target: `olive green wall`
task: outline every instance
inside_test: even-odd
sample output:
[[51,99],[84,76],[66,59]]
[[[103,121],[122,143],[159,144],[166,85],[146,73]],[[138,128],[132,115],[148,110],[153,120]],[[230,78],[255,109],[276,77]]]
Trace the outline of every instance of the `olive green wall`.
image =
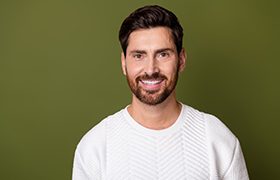
[[279,171],[280,151],[279,139],[280,135],[279,106],[280,78],[279,65],[279,5],[278,1],[222,0],[213,0],[143,1],[139,2],[126,0],[113,1],[75,0],[0,0],[0,180],[64,180],[71,178],[72,161],[75,147],[82,135],[103,118],[126,106],[130,101],[130,92],[120,68],[120,49],[117,38],[119,26],[124,18],[133,10],[145,4],[160,4],[176,13],[185,29],[184,44],[189,55],[185,72],[181,74],[177,90],[178,98],[183,102],[199,109],[217,115],[237,135],[241,142],[251,179],[280,179]]

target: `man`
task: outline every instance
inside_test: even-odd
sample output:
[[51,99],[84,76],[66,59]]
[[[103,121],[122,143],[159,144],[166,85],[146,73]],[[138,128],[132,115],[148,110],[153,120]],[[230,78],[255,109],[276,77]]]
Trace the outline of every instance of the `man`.
[[128,179],[134,180],[138,179],[149,180],[167,179],[214,180],[248,180],[248,176],[245,163],[238,140],[223,123],[213,116],[194,109],[176,100],[175,89],[179,72],[183,71],[186,61],[186,56],[182,44],[183,30],[176,17],[173,13],[159,6],[146,6],[136,10],[125,19],[121,26],[119,33],[119,38],[122,48],[121,61],[123,73],[126,77],[132,93],[132,102],[124,109],[104,119],[84,136],[78,145],[75,154],[73,170],[73,180],[115,179],[119,180]]

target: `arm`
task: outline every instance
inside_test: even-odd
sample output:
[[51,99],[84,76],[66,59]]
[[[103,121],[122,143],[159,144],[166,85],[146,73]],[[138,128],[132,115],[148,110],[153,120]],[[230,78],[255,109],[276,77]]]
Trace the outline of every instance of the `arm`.
[[224,176],[223,180],[249,180],[249,178],[245,162],[241,148],[239,141],[237,139],[236,144],[233,157],[231,163]]
[[84,158],[82,158],[78,150],[76,150],[74,158],[73,169],[72,180],[96,180],[101,179],[100,176],[100,168],[96,165],[98,164],[94,165],[93,163],[90,164],[85,162]]
[[103,179],[104,175],[105,163],[105,154],[106,150],[105,146],[106,142],[106,125],[105,121],[102,121],[98,124],[87,133],[84,136],[79,143],[76,149],[74,158],[72,176],[72,180],[98,180]]
[[206,121],[208,144],[209,155],[210,165],[210,172],[211,180],[247,180],[249,179],[244,158],[242,152],[239,141],[235,136],[219,119],[214,116],[210,115],[205,115]]

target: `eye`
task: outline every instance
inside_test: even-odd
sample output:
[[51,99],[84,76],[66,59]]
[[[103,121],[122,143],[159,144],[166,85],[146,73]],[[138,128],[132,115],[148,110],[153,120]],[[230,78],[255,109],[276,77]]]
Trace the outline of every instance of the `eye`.
[[167,52],[160,52],[158,56],[160,58],[165,58],[169,57],[169,53]]
[[137,54],[133,54],[133,58],[137,60],[141,60],[143,57],[143,55],[139,53],[135,53]]

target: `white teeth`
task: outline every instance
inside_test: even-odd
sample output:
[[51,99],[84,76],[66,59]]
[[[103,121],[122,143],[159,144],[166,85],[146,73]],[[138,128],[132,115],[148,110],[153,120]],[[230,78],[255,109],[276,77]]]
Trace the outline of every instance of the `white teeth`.
[[142,80],[143,83],[148,85],[152,85],[157,84],[161,82],[160,80],[153,81],[147,80]]

